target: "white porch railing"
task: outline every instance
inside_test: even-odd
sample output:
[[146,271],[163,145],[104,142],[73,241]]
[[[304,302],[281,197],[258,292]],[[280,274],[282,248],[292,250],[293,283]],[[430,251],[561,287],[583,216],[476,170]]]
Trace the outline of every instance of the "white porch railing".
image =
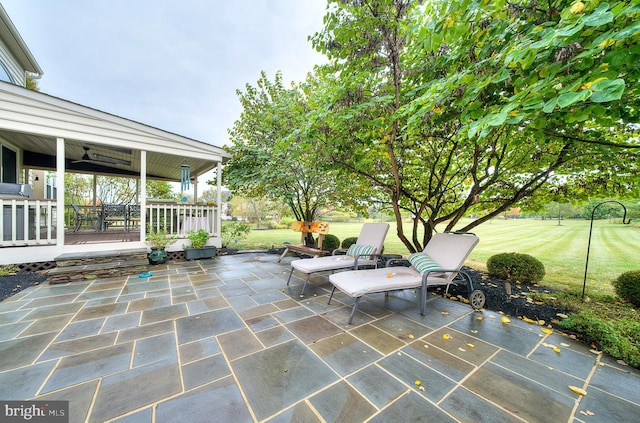
[[[57,210],[55,200],[13,199],[0,199],[0,205],[3,215],[0,221],[0,247],[34,246],[39,245],[56,245],[56,234]],[[179,238],[186,238],[188,230],[206,229],[212,237],[220,237],[220,228],[218,224],[218,208],[214,205],[201,205],[174,203],[148,203],[146,207],[147,227],[155,231],[166,229],[169,233],[178,234]],[[65,208],[65,227],[72,230],[75,224],[73,212],[70,206]],[[90,206],[81,207],[82,212],[90,212]]]
[[190,230],[204,229],[208,231],[211,236],[220,236],[220,229],[218,226],[218,208],[214,205],[203,205],[172,203],[147,203],[147,224],[150,229],[156,232],[163,229],[172,234],[177,234],[181,237],[185,237]]
[[0,208],[3,214],[0,220],[0,247],[28,246],[29,245],[52,245],[56,244],[56,211],[55,202],[50,200],[10,199],[0,199]]

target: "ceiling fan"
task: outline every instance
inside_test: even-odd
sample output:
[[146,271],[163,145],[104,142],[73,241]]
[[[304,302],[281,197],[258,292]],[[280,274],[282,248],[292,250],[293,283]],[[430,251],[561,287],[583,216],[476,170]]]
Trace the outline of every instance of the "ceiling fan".
[[93,158],[90,157],[89,153],[90,147],[82,146],[85,151],[81,159],[73,161],[73,163],[77,163],[86,162],[84,163],[99,162],[113,164],[129,166],[131,165],[131,161],[118,158],[101,155],[102,154],[93,153]]

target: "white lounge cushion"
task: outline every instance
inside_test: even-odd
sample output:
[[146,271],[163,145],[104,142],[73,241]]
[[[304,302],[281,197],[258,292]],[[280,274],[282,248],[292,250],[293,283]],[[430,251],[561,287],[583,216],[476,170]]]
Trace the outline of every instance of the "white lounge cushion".
[[[413,268],[401,267],[391,267],[387,268],[383,268],[359,271],[348,271],[331,274],[329,277],[330,282],[338,289],[351,297],[359,297],[366,294],[386,291],[407,289],[421,287],[422,283],[422,275]],[[447,280],[440,274],[436,276],[428,276],[427,285],[439,285],[446,284]]]
[[[296,270],[303,273],[313,273],[321,271],[327,271],[348,268],[352,268],[355,264],[355,257],[344,255],[337,255],[333,256],[328,256],[310,259],[299,259],[291,262],[291,266]],[[358,260],[358,265],[371,265],[376,263],[372,260],[362,259],[362,258]]]

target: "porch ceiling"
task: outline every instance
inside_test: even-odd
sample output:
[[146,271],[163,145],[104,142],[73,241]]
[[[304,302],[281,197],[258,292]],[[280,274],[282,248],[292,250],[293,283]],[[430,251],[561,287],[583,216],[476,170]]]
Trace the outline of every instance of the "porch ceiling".
[[71,172],[138,177],[141,170],[141,151],[147,151],[147,179],[179,181],[181,175],[180,168],[182,164],[189,164],[192,175],[198,176],[216,167],[218,162],[223,162],[230,158],[228,153],[216,146],[188,138],[41,93],[0,82],[0,137],[23,152],[23,165],[28,168],[56,170],[57,138],[65,139],[65,157],[66,171]]

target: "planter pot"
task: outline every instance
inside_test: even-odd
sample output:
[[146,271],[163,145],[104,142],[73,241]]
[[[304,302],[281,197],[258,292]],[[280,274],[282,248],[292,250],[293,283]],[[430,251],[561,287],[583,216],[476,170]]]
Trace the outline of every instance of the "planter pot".
[[206,246],[199,248],[185,248],[185,258],[188,260],[200,259],[211,258],[215,257],[218,249],[214,246]]
[[164,249],[156,248],[151,248],[151,251],[147,256],[150,264],[154,265],[163,264],[165,263],[168,255],[166,251]]

